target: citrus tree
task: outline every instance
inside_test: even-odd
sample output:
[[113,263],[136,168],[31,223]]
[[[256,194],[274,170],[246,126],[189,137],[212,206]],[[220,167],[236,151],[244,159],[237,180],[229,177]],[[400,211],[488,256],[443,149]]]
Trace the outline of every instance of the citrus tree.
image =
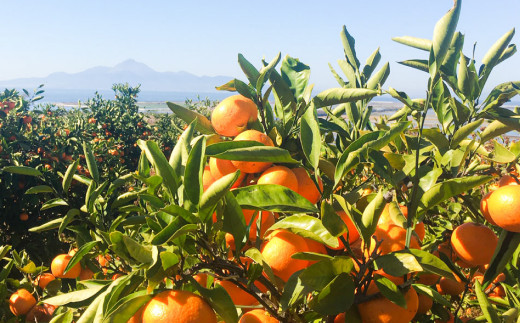
[[[484,86],[493,68],[517,51],[510,43],[514,32],[508,32],[486,53],[477,72],[476,61],[462,54],[463,37],[456,29],[462,3],[455,1],[454,6],[435,26],[432,41],[406,36],[394,40],[428,52],[428,58],[401,62],[429,74],[426,99],[411,99],[405,92],[383,87],[389,73],[388,63],[377,69],[381,56],[377,49],[362,67],[357,57],[353,38],[344,26],[341,35],[345,57],[338,62],[346,80],[330,67],[340,86],[312,95],[309,66],[289,56],[262,62],[259,70],[242,55],[237,58],[247,80],[235,79],[217,88],[235,93],[215,107],[210,117],[168,101],[171,110],[188,124],[169,153],[153,140],[137,139],[136,171],[111,178],[104,176],[90,142],[81,143],[87,171],[81,178],[76,172],[80,159],[73,161],[62,175],[59,185],[50,185],[40,170],[26,166],[4,167],[4,173],[28,175],[47,183],[38,188],[54,196],[42,208],[62,210],[60,216],[30,231],[68,233],[71,252],[57,255],[50,265],[52,275],[34,264],[25,253],[3,247],[1,254],[8,263],[0,275],[5,288],[15,286],[10,302],[12,314],[22,316],[35,311],[56,322],[218,322],[245,322],[256,319],[265,322],[393,322],[468,321],[510,322],[518,319],[519,188],[517,177],[518,146],[497,137],[519,128],[517,112],[502,105],[520,92],[519,81],[498,85],[481,101]],[[404,104],[395,115],[373,122],[369,100],[385,92]],[[74,179],[87,189],[81,199],[75,198],[70,187]],[[425,128],[428,111],[434,111],[439,126]],[[8,280],[15,266],[24,278],[15,282]]]

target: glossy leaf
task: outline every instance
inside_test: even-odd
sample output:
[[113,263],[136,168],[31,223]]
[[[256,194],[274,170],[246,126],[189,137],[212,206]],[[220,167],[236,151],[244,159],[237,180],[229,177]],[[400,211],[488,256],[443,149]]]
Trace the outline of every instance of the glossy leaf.
[[304,92],[307,86],[310,75],[310,67],[307,65],[292,57],[286,56],[282,62],[281,71],[281,75],[283,79],[289,86],[293,94],[297,101],[300,101],[303,97]]
[[240,171],[237,170],[236,172],[228,174],[224,176],[216,181],[208,188],[204,192],[201,198],[199,208],[199,215],[202,216],[202,222],[206,221],[209,214],[213,209],[218,202],[222,199],[231,188],[239,177]]
[[186,234],[192,232],[196,231],[198,227],[196,224],[187,224],[179,228],[179,224],[174,221],[171,223],[161,231],[152,239],[151,244],[154,245],[159,245],[164,244],[176,238]]
[[80,210],[75,208],[71,208],[73,209],[68,210],[66,214],[61,221],[59,226],[58,235],[61,235],[68,225],[69,224],[78,216],[80,215]]
[[79,164],[79,160],[76,160],[76,161],[68,166],[67,171],[66,171],[62,181],[62,187],[64,192],[68,192],[68,190],[72,181],[73,177],[74,174]]
[[481,134],[481,143],[484,143],[491,139],[495,138],[513,130],[515,129],[497,120],[495,120],[488,124],[484,130]]
[[203,191],[202,176],[206,159],[205,156],[206,141],[205,137],[200,136],[193,146],[189,154],[187,163],[185,168],[184,179],[184,189],[186,196],[194,205],[198,205]]
[[64,271],[64,275],[65,274],[78,263],[79,263],[82,258],[94,247],[98,244],[98,241],[90,241],[79,247],[77,251],[72,257],[69,261]]
[[[364,67],[363,68],[362,75],[366,78],[364,79],[369,79],[375,69],[379,63],[380,59],[381,59],[381,55],[379,51],[379,48],[378,48],[368,57]],[[369,87],[367,86],[367,88],[371,88]]]
[[41,232],[55,229],[60,227],[61,223],[63,222],[63,218],[57,218],[43,224],[42,225],[30,228],[28,231],[33,232]]
[[256,141],[249,141],[243,140],[245,141],[239,140],[241,141],[225,141],[214,144],[206,147],[206,156],[216,156],[223,153],[227,152],[229,150],[244,148],[260,146],[262,147],[266,146],[261,143]]
[[306,215],[293,215],[282,219],[268,229],[269,232],[278,229],[284,229],[299,235],[325,244],[332,247],[339,247],[338,239],[329,233],[320,220],[314,217]]
[[121,304],[106,317],[102,322],[105,323],[110,323],[127,322],[137,311],[151,300],[155,296],[152,294],[148,294],[140,295],[143,293],[136,293],[137,294],[135,297],[127,298],[125,302]]
[[498,64],[500,58],[504,52],[507,48],[515,33],[515,29],[513,28],[502,36],[502,37],[495,42],[485,55],[482,60],[482,65],[479,72],[479,76],[480,78],[479,82],[482,89],[490,74],[492,69]]
[[2,171],[16,174],[31,176],[42,176],[43,174],[35,168],[23,166],[7,166],[3,168],[2,167]]
[[378,94],[378,92],[374,90],[369,89],[351,88],[332,88],[319,93],[313,99],[313,100],[317,107],[321,107],[334,105],[348,102],[352,102],[366,99],[370,99]]
[[48,200],[48,201],[44,203],[40,209],[41,211],[56,207],[61,206],[68,206],[68,203],[64,200],[60,198],[56,198],[54,199]]
[[428,39],[424,39],[410,36],[403,36],[399,37],[393,37],[392,40],[405,45],[422,50],[427,51],[429,52],[432,47],[432,41]]
[[173,196],[177,195],[177,190],[179,183],[179,179],[177,174],[173,170],[172,166],[168,162],[166,158],[159,148],[156,142],[150,141],[145,141],[139,140],[138,143],[139,147],[145,152],[148,159],[154,167],[157,174],[163,178],[162,184],[169,192]]
[[319,313],[327,315],[335,315],[346,311],[352,306],[354,299],[355,286],[352,277],[346,273],[342,273],[337,276],[315,297],[311,303],[311,308]]
[[475,293],[477,297],[478,302],[483,313],[487,321],[493,323],[497,323],[501,322],[501,321],[496,311],[493,306],[492,306],[485,293],[482,289],[482,287],[478,279],[475,279]]
[[104,285],[91,286],[91,287],[87,289],[79,290],[60,295],[45,299],[44,302],[55,306],[61,306],[80,302],[89,300],[103,291],[108,286]]
[[432,51],[436,62],[437,70],[440,68],[448,51],[455,32],[459,17],[461,8],[461,0],[454,0],[454,7],[447,12],[436,24],[434,30],[432,42]]
[[495,279],[499,274],[504,272],[506,266],[510,261],[518,248],[520,244],[520,233],[505,231],[507,230],[502,230],[500,233],[499,241],[492,258],[488,268],[484,275],[483,284],[486,288],[489,283]]
[[477,120],[472,122],[468,124],[467,124],[460,128],[455,132],[451,141],[451,148],[456,148],[459,143],[463,140],[468,138],[471,133],[472,133],[481,126],[484,121],[484,119],[479,119]]
[[355,50],[355,41],[353,37],[351,36],[346,28],[346,26],[343,26],[341,33],[341,38],[345,54],[348,61],[354,68],[356,71],[359,70],[360,64],[357,58]]
[[251,85],[252,84],[256,84],[259,76],[260,74],[258,70],[241,54],[239,52],[238,57],[238,62],[242,70],[248,79]]
[[366,85],[368,89],[372,89],[374,90],[378,88],[378,85],[383,85],[388,77],[390,73],[390,66],[388,62],[385,65],[367,81]]
[[230,191],[226,190],[224,212],[223,226],[222,230],[229,233],[234,237],[235,245],[236,250],[242,250],[242,244],[243,239],[246,234],[246,225],[244,216],[241,208],[233,194]]
[[449,179],[435,185],[422,195],[419,204],[418,213],[422,212],[448,199],[485,183],[491,180],[492,176],[474,176],[470,177]]
[[243,161],[259,161],[263,162],[284,163],[297,163],[297,161],[293,159],[288,151],[284,149],[276,147],[266,146],[254,146],[252,147],[238,148],[234,149],[230,149],[224,152],[214,155],[213,157],[221,159]]
[[99,182],[100,178],[99,176],[99,172],[96,161],[95,157],[90,146],[87,142],[83,142],[82,147],[83,145],[83,151],[84,153],[87,166],[92,178],[95,182]]
[[393,303],[401,307],[406,308],[407,303],[403,294],[391,280],[383,276],[376,275],[374,281],[377,286],[379,291],[382,295]]
[[311,104],[303,115],[301,119],[300,128],[300,138],[303,151],[307,159],[312,167],[316,170],[318,167],[321,149],[321,135],[319,125],[317,119],[317,114],[315,106]]
[[169,109],[177,116],[188,124],[192,123],[196,118],[197,122],[195,126],[196,130],[204,134],[211,134],[215,133],[210,121],[203,115],[172,102],[166,102]]
[[54,191],[52,187],[45,185],[41,185],[37,186],[31,187],[24,193],[27,194],[31,194],[48,193],[53,193]]
[[187,162],[191,146],[190,144],[193,138],[197,122],[195,119],[192,123],[191,122],[182,134],[181,134],[174,147],[168,161],[169,164],[172,168],[175,174],[184,174],[184,169]]
[[123,240],[125,247],[131,257],[141,264],[152,264],[152,252],[150,247],[142,244],[129,237],[124,234]]
[[246,209],[265,210],[265,211],[293,213],[302,212],[318,212],[315,206],[306,199],[297,193],[283,186],[270,184],[265,184],[263,185],[252,185],[236,189],[232,191],[240,205]]
[[225,322],[234,323],[238,323],[238,317],[236,309],[234,304],[231,298],[224,288],[217,283],[214,288],[210,289],[206,289],[193,280],[192,282],[195,287],[200,294],[209,302],[211,306]]

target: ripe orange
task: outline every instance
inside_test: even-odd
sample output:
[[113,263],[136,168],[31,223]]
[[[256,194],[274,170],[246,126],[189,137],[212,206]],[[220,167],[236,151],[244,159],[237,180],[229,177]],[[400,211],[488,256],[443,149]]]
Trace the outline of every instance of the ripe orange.
[[425,314],[432,308],[433,304],[433,299],[426,295],[418,293],[418,307],[417,314]]
[[12,313],[16,316],[25,315],[36,305],[37,301],[31,293],[25,289],[20,289],[11,295],[9,302],[9,307]]
[[518,185],[518,183],[515,178],[509,175],[505,175],[501,177],[498,182],[498,186],[501,187],[509,185]]
[[450,295],[454,297],[459,295],[464,291],[465,287],[465,285],[459,277],[455,274],[454,273],[455,280],[449,278],[443,277],[442,276],[436,286],[439,293],[443,295]]
[[345,323],[346,321],[345,313],[341,313],[337,315],[334,319],[333,323]]
[[29,215],[26,213],[24,212],[20,214],[19,217],[21,221],[27,221],[29,219]]
[[54,280],[55,280],[55,276],[50,273],[42,273],[41,275],[37,276],[35,280],[35,284],[39,286],[40,288],[45,289],[48,284],[49,283]]
[[492,230],[481,224],[467,222],[457,227],[453,232],[451,238],[451,245],[453,250],[460,259],[469,265],[476,266],[487,264],[490,262],[498,243],[498,238]]
[[[237,169],[230,160],[226,160],[210,157],[209,162],[209,167],[211,175],[214,181],[218,180],[224,176],[235,172]],[[239,187],[246,175],[245,173],[240,173],[238,178],[231,188]]]
[[319,190],[316,186],[314,182],[311,178],[303,166],[298,168],[293,168],[292,171],[296,176],[298,181],[298,188],[297,192],[311,202],[311,203],[316,204],[321,197],[321,193],[319,193],[323,191],[323,185],[322,181],[320,177],[318,177]]
[[258,112],[256,104],[251,100],[241,95],[233,95],[221,101],[215,108],[212,113],[211,120],[212,125],[216,132],[220,135],[228,137],[234,137],[238,135],[242,132],[247,129],[248,124],[252,123],[258,119]]
[[80,279],[78,280],[88,280],[93,278],[94,277],[94,273],[90,268],[86,267],[84,268],[82,268],[82,269],[78,278]]
[[406,302],[406,308],[401,307],[393,303],[385,297],[378,297],[357,305],[358,310],[363,322],[394,323],[410,323],[416,314],[418,309],[418,296],[414,289],[410,288],[404,295]]
[[428,285],[428,286],[433,285],[437,283],[440,277],[440,276],[436,274],[426,273],[422,273],[418,275],[418,278],[417,283],[421,284]]
[[[390,205],[391,204],[387,203],[379,219],[378,224],[387,223],[393,224],[401,226],[401,224],[394,222],[390,214]],[[424,223],[420,222],[415,225],[414,233],[415,232],[419,238],[420,241],[423,241],[425,234],[425,230]],[[408,219],[408,211],[407,206],[401,205],[399,205],[400,210],[404,217]]]
[[198,323],[203,322],[212,323],[216,323],[217,319],[213,310],[207,302],[197,295],[189,291],[173,290],[167,290],[156,295],[144,306],[142,323],[159,323],[163,322],[190,323]]
[[[233,165],[237,168],[242,172],[247,173],[256,173],[261,172],[265,170],[271,166],[271,162],[245,161],[232,161]],[[261,143],[267,146],[275,146],[271,139],[265,134],[256,130],[246,130],[238,135],[234,140],[237,141],[256,141]]]
[[[378,225],[373,235],[378,241],[382,241],[378,249],[379,252],[383,255],[390,253],[390,252],[402,250],[405,248],[406,238],[406,229],[405,229],[394,224],[383,223]],[[417,249],[421,249],[420,244],[418,240],[415,236],[412,236],[410,242],[410,248]],[[371,254],[375,247],[375,241],[371,241],[370,252]]]
[[240,306],[247,306],[257,304],[258,300],[255,298],[253,296],[231,282],[226,280],[225,280],[215,282],[224,288],[231,298],[234,304]]
[[275,275],[276,275],[286,282],[290,277],[295,272],[305,268],[309,265],[309,262],[305,260],[292,259],[291,256],[298,252],[310,251],[306,240],[300,236],[285,230],[275,230],[267,237],[268,241],[263,246],[261,252],[265,260],[271,267]]
[[292,171],[292,170],[284,166],[272,166],[263,172],[258,179],[257,184],[275,184],[284,186],[296,192],[298,191],[298,180],[296,176]]
[[143,315],[145,307],[146,306],[142,306],[127,322],[128,323],[142,323],[143,321]]
[[50,322],[52,319],[53,314],[56,308],[56,306],[44,303],[43,305],[37,305],[35,306],[27,313],[26,317],[25,322],[35,322],[39,323]]
[[[354,242],[359,239],[360,235],[356,227],[347,214],[343,210],[335,212],[339,215],[346,225],[348,230],[348,240],[347,237],[347,233],[344,233],[343,236],[349,243],[350,244]],[[334,248],[328,247],[335,250],[343,250],[344,246],[338,237],[339,246],[336,248]]]
[[75,279],[79,276],[81,272],[81,267],[79,262],[71,268],[65,275],[64,272],[67,266],[72,256],[65,254],[60,254],[54,258],[51,264],[51,270],[53,275],[57,278],[68,278]]
[[494,191],[489,191],[481,200],[480,205],[480,209],[482,214],[487,221],[494,225],[496,225],[496,224],[491,217],[489,213],[488,204],[488,200],[491,195],[493,192]]
[[263,309],[254,309],[246,313],[240,318],[239,323],[278,323],[279,321],[275,318],[271,316],[268,312]]
[[209,164],[208,166],[205,166],[203,173],[202,179],[203,183],[203,189],[204,191],[208,188],[214,183],[216,179],[212,176],[210,169],[210,168]]
[[495,191],[488,197],[487,202],[489,214],[491,218],[496,224],[498,226],[508,231],[516,232],[520,232],[520,185],[506,185],[508,186],[501,187]]

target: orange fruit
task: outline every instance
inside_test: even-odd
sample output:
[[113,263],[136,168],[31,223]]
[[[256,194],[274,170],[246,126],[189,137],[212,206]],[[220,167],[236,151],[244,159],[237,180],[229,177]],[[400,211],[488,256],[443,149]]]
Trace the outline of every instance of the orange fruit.
[[496,224],[491,217],[489,213],[488,206],[488,200],[491,195],[493,192],[494,191],[489,191],[481,200],[480,205],[480,209],[483,216],[488,222],[494,225],[496,225]]
[[501,187],[511,185],[518,185],[518,183],[515,178],[509,175],[505,175],[501,177],[498,182],[498,186]]
[[271,316],[268,312],[263,309],[254,309],[246,313],[240,318],[239,323],[278,323],[279,321],[275,318]]
[[36,305],[37,301],[31,293],[25,289],[20,289],[11,295],[9,302],[9,307],[12,313],[16,316],[25,315]]
[[305,268],[309,265],[309,261],[293,259],[291,257],[294,253],[309,251],[309,246],[304,238],[288,231],[282,230],[274,230],[268,237],[268,241],[263,246],[261,252],[265,260],[271,267],[275,275],[276,275],[286,282],[290,277],[295,272]]
[[[359,239],[360,235],[356,227],[349,217],[346,213],[345,211],[341,210],[336,212],[344,222],[346,225],[348,229],[348,240],[347,237],[347,233],[343,234],[344,239],[348,241],[350,245],[351,244]],[[328,247],[334,250],[343,250],[344,246],[340,239],[338,238],[339,246],[336,248],[334,248]]]
[[251,100],[241,95],[233,95],[221,101],[214,109],[211,116],[211,123],[216,132],[220,135],[228,137],[234,137],[246,130],[248,125],[258,119],[258,112],[256,104]]
[[[378,224],[387,223],[393,224],[401,226],[399,223],[394,222],[390,214],[390,205],[391,204],[387,203],[379,219]],[[423,240],[425,236],[425,230],[424,223],[422,222],[418,222],[415,226],[414,232],[416,233],[419,238],[420,241],[424,241]],[[400,210],[404,217],[408,219],[408,211],[407,206],[401,205],[399,205]]]
[[167,290],[156,295],[144,306],[143,315],[143,323],[159,323],[163,322],[190,323],[199,323],[201,322],[216,323],[217,319],[213,310],[207,302],[199,296],[189,291],[173,290]]
[[438,281],[440,277],[440,276],[436,274],[426,273],[422,273],[418,275],[418,278],[417,283],[426,285],[430,286],[436,284]]
[[[327,255],[327,251],[325,247],[322,243],[316,241],[308,238],[304,238],[307,244],[308,253],[309,252],[310,252],[322,254]],[[318,261],[309,261],[309,265],[311,265],[317,262]]]
[[[218,180],[224,176],[235,172],[237,169],[230,160],[218,159],[219,158],[210,157],[209,162],[209,167],[211,175],[214,181]],[[246,175],[245,173],[241,173],[236,181],[231,188],[237,188],[242,182]]]
[[142,323],[143,321],[143,315],[145,307],[146,306],[142,306],[142,307],[138,309],[136,313],[126,322],[129,323]]
[[39,323],[50,322],[52,319],[53,314],[56,308],[56,306],[44,303],[43,305],[37,305],[32,308],[27,314],[26,317],[25,322],[37,322]]
[[45,289],[48,284],[49,283],[54,280],[55,280],[55,277],[50,273],[43,273],[38,276],[37,276],[35,280],[35,284],[39,286],[40,288]]
[[207,286],[207,277],[208,275],[204,273],[199,273],[192,277],[202,286],[205,287]]
[[337,315],[334,319],[333,323],[344,323],[346,322],[345,313],[341,313]]
[[498,226],[508,231],[516,232],[520,232],[520,185],[506,185],[508,186],[501,187],[495,191],[488,197],[487,202],[489,214],[491,218],[496,224]]
[[24,212],[20,214],[19,217],[21,221],[27,221],[29,219],[29,215],[26,213]]
[[459,295],[464,291],[465,287],[465,285],[459,277],[455,274],[454,273],[455,280],[449,278],[443,277],[442,276],[436,286],[439,293],[443,295],[450,295],[454,297]]
[[432,308],[433,304],[433,299],[426,295],[418,293],[418,307],[417,314],[425,314]]
[[[378,225],[373,235],[378,241],[382,241],[378,249],[379,252],[383,255],[390,253],[390,252],[402,250],[405,248],[406,238],[406,229],[405,229],[394,224],[383,223]],[[418,240],[415,236],[412,236],[410,242],[410,248],[416,249],[420,249],[420,244]],[[370,252],[371,254],[375,247],[375,241],[372,241],[370,248]]]
[[304,167],[295,168],[291,169],[295,175],[298,181],[298,187],[297,192],[308,200],[313,204],[315,204],[319,201],[321,197],[321,193],[319,193],[323,191],[323,185],[322,181],[320,177],[318,177],[318,181],[319,189],[318,188],[307,172]]
[[94,273],[93,272],[90,268],[86,267],[84,268],[82,268],[82,269],[79,276],[78,275],[79,280],[88,280],[93,278],[94,277]]
[[210,166],[208,164],[204,169],[202,178],[203,184],[203,189],[204,191],[212,185],[216,180],[212,175],[210,170]]
[[60,254],[54,258],[51,264],[51,271],[53,275],[57,278],[68,278],[75,279],[80,275],[81,271],[81,266],[79,262],[71,268],[65,275],[64,272],[67,266],[72,256],[65,254]]
[[257,182],[258,185],[265,184],[272,184],[281,185],[286,187],[296,192],[298,191],[298,180],[296,176],[292,171],[292,170],[284,166],[272,166],[263,172],[260,176]]
[[240,306],[247,306],[257,304],[258,300],[250,294],[245,291],[233,283],[226,280],[216,281],[216,284],[218,284],[224,288],[231,298],[234,304]]
[[410,288],[404,295],[406,302],[406,308],[401,307],[393,303],[385,297],[378,297],[357,305],[358,310],[363,322],[394,323],[410,323],[416,314],[418,309],[418,296],[414,289]]
[[[242,172],[247,173],[256,173],[261,172],[265,170],[271,166],[271,162],[245,161],[232,161],[233,165],[237,168]],[[256,130],[246,130],[238,135],[234,140],[237,141],[256,141],[261,143],[267,146],[274,146],[273,141],[265,134]]]
[[486,264],[490,262],[498,243],[498,238],[492,230],[481,224],[467,222],[457,227],[453,232],[451,238],[451,245],[453,250],[460,259],[466,263],[473,266],[477,266]]

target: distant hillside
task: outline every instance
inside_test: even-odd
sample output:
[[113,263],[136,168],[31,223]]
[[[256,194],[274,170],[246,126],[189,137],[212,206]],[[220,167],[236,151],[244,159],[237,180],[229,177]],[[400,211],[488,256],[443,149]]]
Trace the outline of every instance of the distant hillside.
[[145,91],[190,92],[216,92],[215,87],[223,84],[229,81],[233,77],[221,76],[198,76],[185,72],[158,72],[149,67],[145,64],[130,59],[111,67],[100,66],[91,68],[78,73],[69,73],[59,72],[51,74],[46,77],[36,78],[23,78],[4,81],[0,81],[0,88],[22,88],[31,89],[36,88],[39,84],[44,84],[46,89],[78,90],[106,90],[111,88],[114,83],[118,83],[127,82],[132,85],[141,84],[141,90]]

